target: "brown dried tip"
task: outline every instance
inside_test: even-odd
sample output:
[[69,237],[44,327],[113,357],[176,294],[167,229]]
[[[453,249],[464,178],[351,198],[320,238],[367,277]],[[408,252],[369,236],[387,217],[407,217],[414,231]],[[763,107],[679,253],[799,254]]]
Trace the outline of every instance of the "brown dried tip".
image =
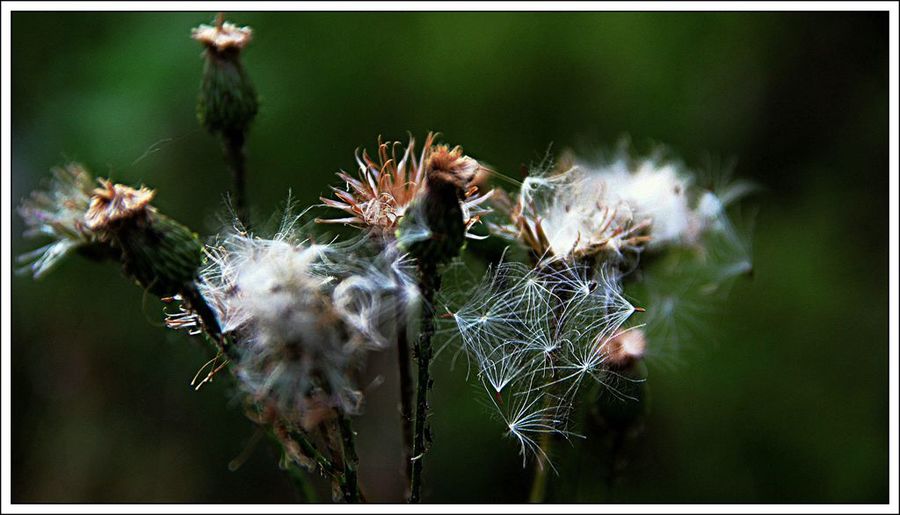
[[155,195],[155,191],[144,187],[137,190],[128,186],[113,183],[104,179],[98,179],[101,186],[93,191],[88,210],[85,216],[85,222],[88,228],[94,231],[104,230],[114,223],[120,221],[125,220],[146,212],[150,202]]
[[426,162],[428,184],[449,185],[462,192],[466,191],[470,183],[474,178],[481,165],[475,160],[464,155],[462,147],[457,146],[452,149],[445,145],[435,145]]
[[219,21],[215,26],[206,25],[204,24],[192,29],[192,38],[198,41],[208,47],[220,52],[231,49],[241,50],[252,40],[252,29],[249,27],[239,27],[232,23]]
[[609,367],[616,369],[624,369],[629,367],[639,360],[644,356],[646,349],[646,337],[644,333],[641,329],[631,329],[616,336],[609,341],[606,346]]

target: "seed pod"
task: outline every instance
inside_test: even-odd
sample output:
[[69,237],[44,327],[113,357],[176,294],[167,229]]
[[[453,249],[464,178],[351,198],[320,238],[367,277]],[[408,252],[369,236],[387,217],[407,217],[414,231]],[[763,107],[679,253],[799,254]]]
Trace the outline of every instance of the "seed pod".
[[624,331],[609,340],[606,345],[607,364],[612,370],[621,371],[628,371],[637,365],[645,355],[647,345],[645,333],[642,329],[638,328]]

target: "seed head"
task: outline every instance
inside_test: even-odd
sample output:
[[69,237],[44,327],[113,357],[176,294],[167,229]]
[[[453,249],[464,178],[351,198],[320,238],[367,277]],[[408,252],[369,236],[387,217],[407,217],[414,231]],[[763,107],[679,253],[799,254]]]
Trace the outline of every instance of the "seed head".
[[288,222],[272,239],[234,232],[208,249],[210,263],[201,273],[200,292],[215,312],[223,331],[234,338],[238,358],[235,364],[243,388],[254,401],[274,405],[286,419],[305,426],[329,419],[328,409],[355,414],[361,407],[361,395],[354,381],[355,373],[364,362],[367,352],[384,348],[392,339],[385,335],[385,316],[403,308],[405,288],[412,279],[405,276],[399,258],[384,254],[369,259],[356,254],[353,245],[314,244]]
[[510,221],[509,225],[496,227],[499,233],[517,238],[525,244],[535,256],[544,260],[560,260],[590,258],[604,256],[620,261],[640,251],[650,238],[648,234],[649,219],[637,217],[628,204],[611,197],[605,184],[588,175],[578,167],[525,178],[516,201],[505,205]]
[[567,437],[573,435],[567,429],[569,414],[577,403],[578,394],[586,383],[606,383],[609,343],[636,310],[622,295],[621,275],[613,266],[604,266],[596,270],[586,265],[556,261],[540,268],[529,268],[519,263],[503,262],[489,271],[473,290],[467,290],[464,300],[453,312],[452,321],[460,337],[461,348],[476,367],[476,376],[484,386],[494,408],[508,429],[507,433],[517,441],[524,459],[530,453],[546,459],[535,439],[541,433],[556,433]]
[[681,170],[671,163],[664,163],[651,158],[638,160],[637,168],[631,171],[624,160],[620,159],[608,165],[594,168],[585,167],[592,182],[604,184],[610,197],[626,205],[637,217],[649,220],[651,238],[648,242],[649,248],[657,248],[671,244],[695,244],[703,228],[702,221],[695,210],[688,205],[691,193],[692,176]]
[[546,259],[566,259],[597,258],[633,264],[642,250],[657,250],[673,246],[691,247],[698,245],[703,234],[720,223],[721,211],[718,197],[699,191],[694,185],[694,175],[681,165],[655,157],[632,159],[621,155],[613,160],[597,165],[567,159],[547,173],[539,172],[525,179],[515,200],[501,199],[497,207],[508,214],[510,221],[508,225],[492,227],[498,232],[521,240],[537,256]]

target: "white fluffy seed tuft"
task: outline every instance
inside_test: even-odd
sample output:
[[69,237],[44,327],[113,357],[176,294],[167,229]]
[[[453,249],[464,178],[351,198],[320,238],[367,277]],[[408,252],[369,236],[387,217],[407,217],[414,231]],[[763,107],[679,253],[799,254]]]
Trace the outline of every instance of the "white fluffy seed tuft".
[[354,382],[354,373],[364,364],[366,351],[382,349],[393,340],[390,323],[399,311],[409,307],[409,265],[391,248],[376,256],[365,256],[359,245],[312,244],[288,223],[272,240],[238,232],[209,247],[210,262],[201,273],[200,292],[215,311],[224,333],[234,339],[238,356],[235,366],[243,388],[257,401],[263,401],[278,408],[282,415],[300,421],[320,418],[323,410],[339,410],[345,413],[357,413],[363,396]]

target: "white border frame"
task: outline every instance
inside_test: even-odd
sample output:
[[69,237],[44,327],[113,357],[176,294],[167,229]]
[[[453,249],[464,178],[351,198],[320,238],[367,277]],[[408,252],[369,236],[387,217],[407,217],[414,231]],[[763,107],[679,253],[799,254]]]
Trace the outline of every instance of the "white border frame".
[[[340,1],[336,2],[112,2],[96,1],[74,2],[23,2],[11,1],[2,3],[2,21],[0,25],[2,56],[2,143],[0,149],[2,160],[2,210],[0,216],[2,291],[0,295],[2,339],[0,397],[2,404],[2,445],[0,470],[0,510],[4,513],[156,513],[160,512],[215,513],[267,512],[274,513],[320,512],[325,513],[405,513],[414,512],[449,513],[463,510],[474,512],[536,513],[558,512],[587,513],[598,511],[613,511],[625,513],[758,513],[846,513],[851,512],[898,513],[898,339],[898,222],[900,215],[898,208],[898,83],[898,4],[894,2],[607,2],[537,1],[517,2],[487,1],[416,2],[412,1],[361,2]],[[807,505],[663,505],[610,505],[598,504],[534,505],[335,505],[270,505],[138,504],[99,505],[83,504],[11,504],[11,395],[11,287],[11,218],[13,214],[11,200],[11,98],[10,83],[11,11],[154,11],[215,11],[224,9],[234,11],[356,11],[724,11],[887,11],[889,15],[889,136],[890,146],[889,169],[889,268],[889,370],[889,505],[845,505],[829,504]]]

